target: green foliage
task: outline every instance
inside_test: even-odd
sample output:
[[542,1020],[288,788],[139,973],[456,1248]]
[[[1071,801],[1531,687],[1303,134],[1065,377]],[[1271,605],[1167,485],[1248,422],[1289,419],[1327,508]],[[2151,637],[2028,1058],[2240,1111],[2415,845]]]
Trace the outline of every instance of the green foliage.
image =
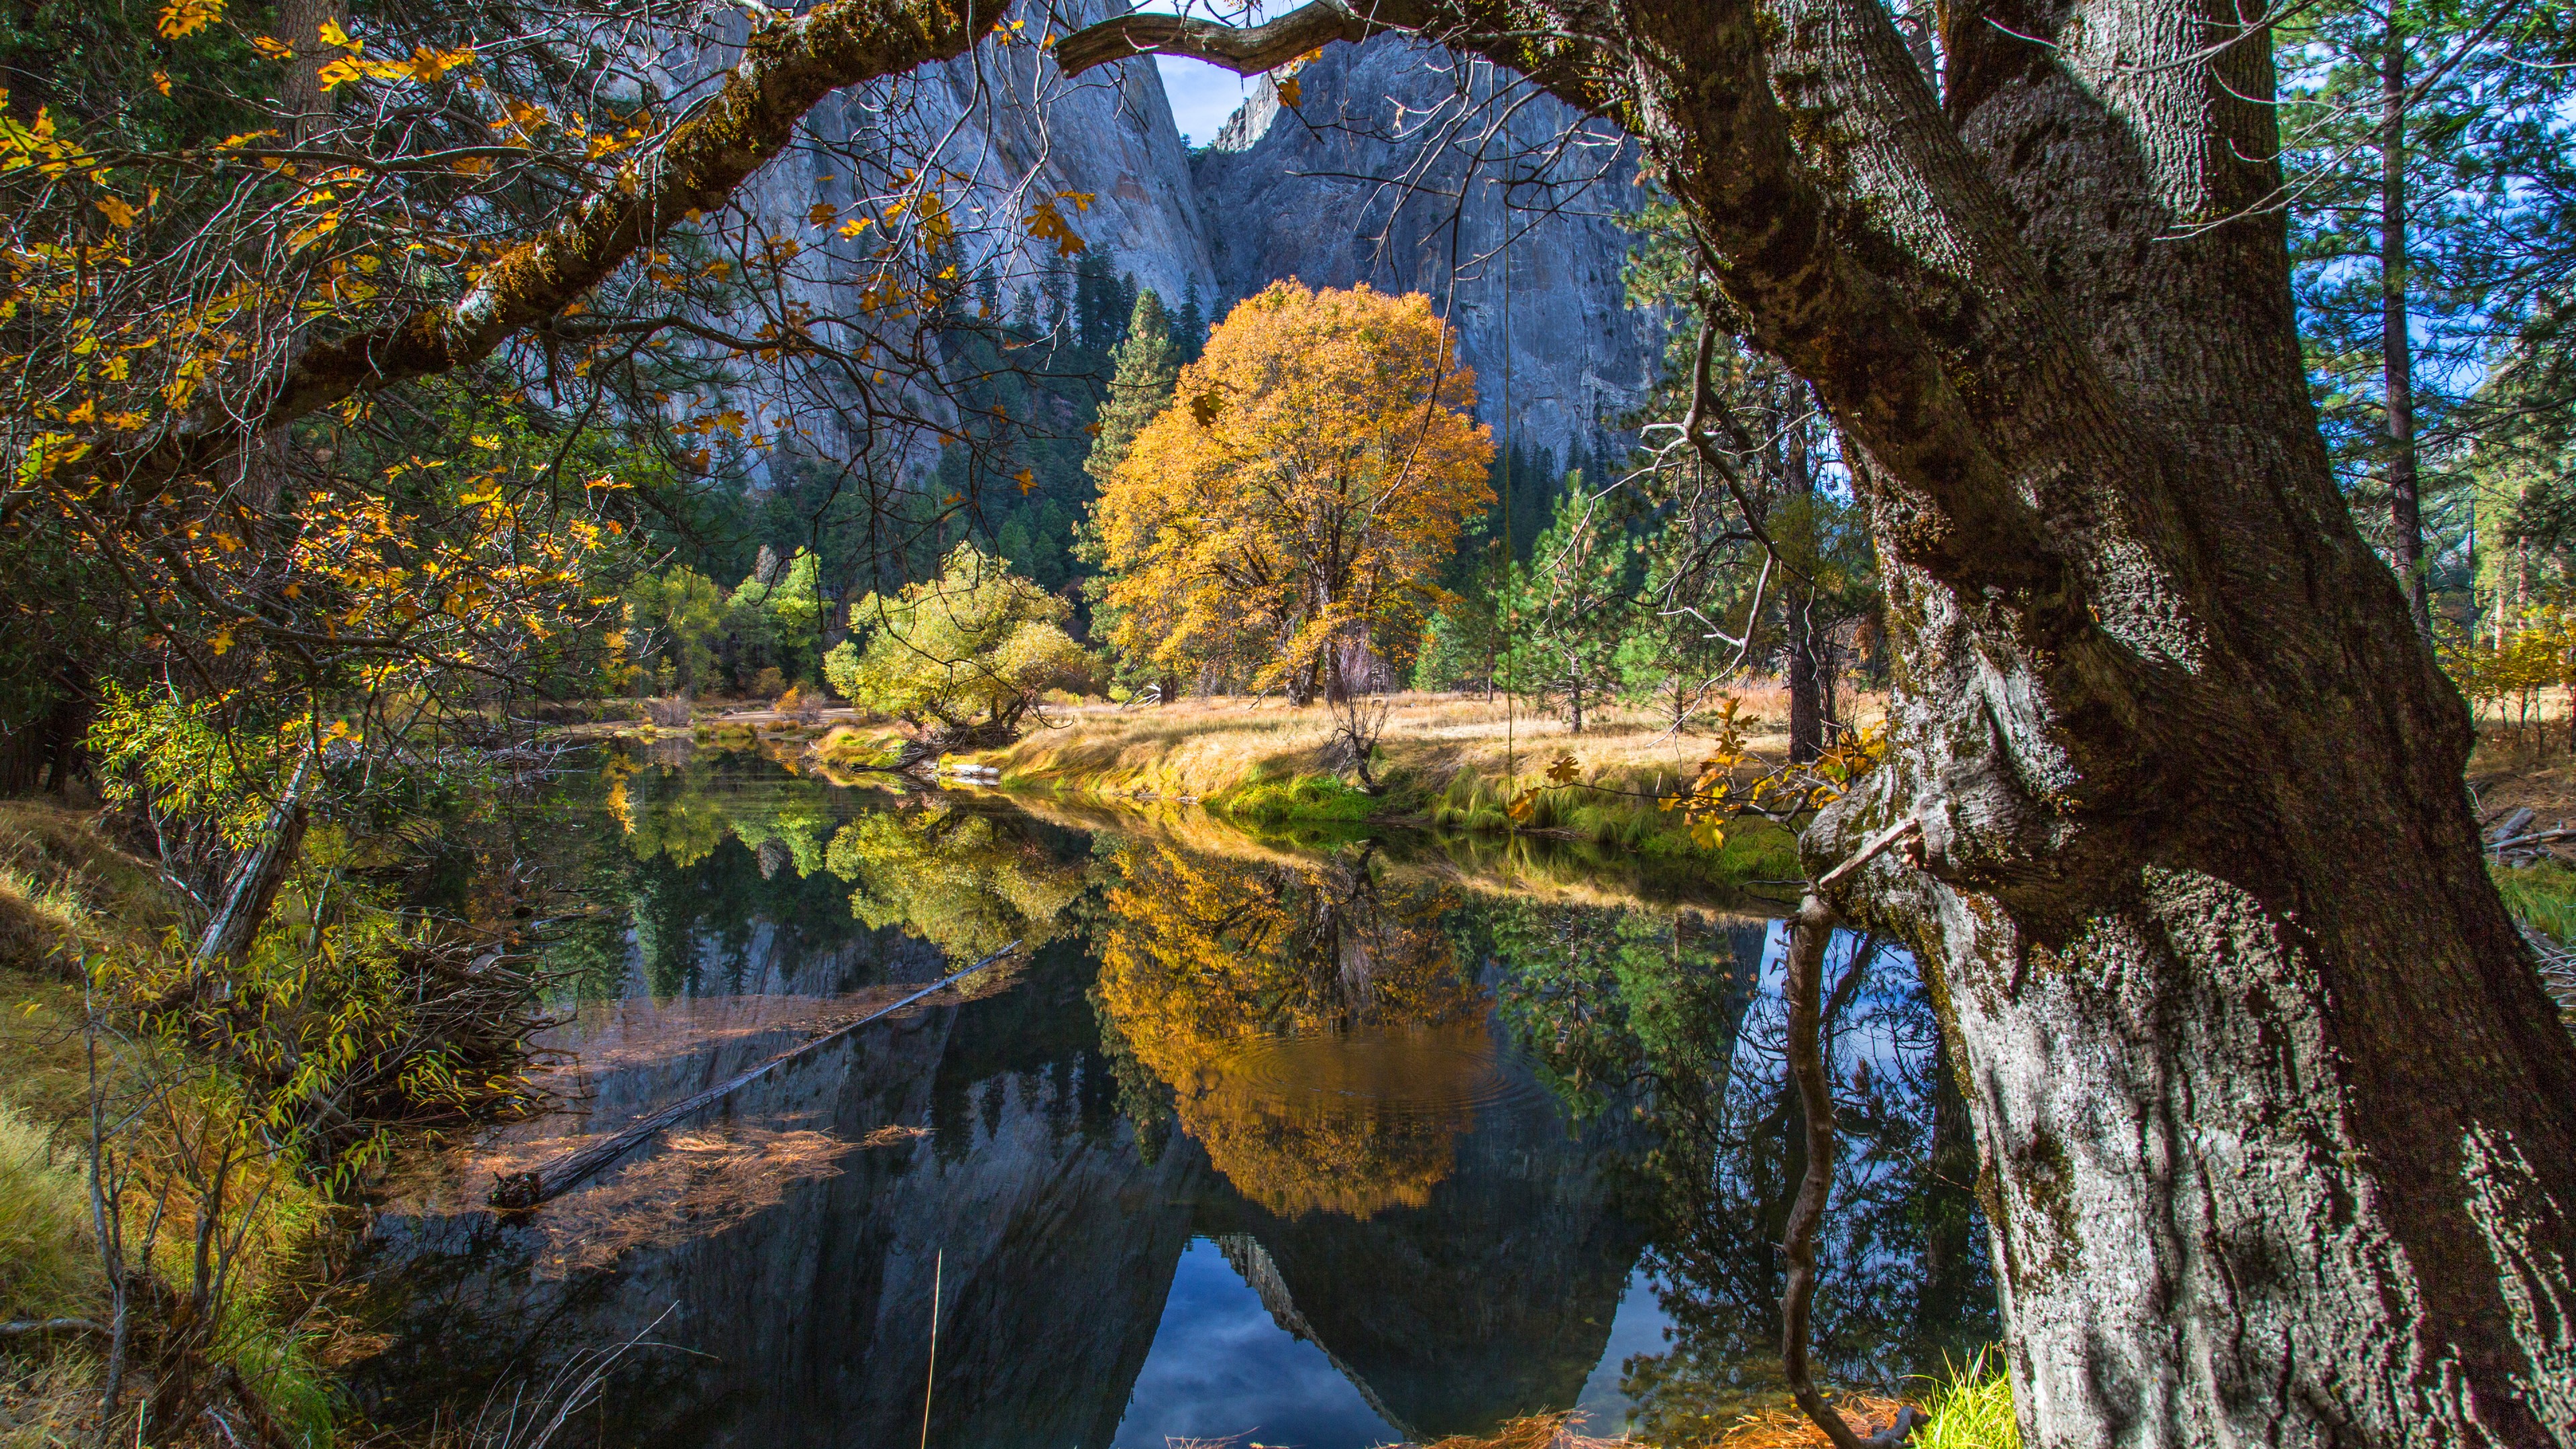
[[628,649],[653,672],[655,686],[691,693],[716,684],[716,646],[725,624],[725,598],[715,582],[681,565],[659,575],[640,575],[630,584],[624,599]]
[[955,734],[971,730],[1006,739],[1049,688],[1087,689],[1093,684],[1092,660],[1062,629],[1071,608],[968,542],[951,551],[939,576],[889,597],[871,593],[852,606],[850,620],[857,639],[838,645],[825,660],[826,675],[835,691],[859,706]]
[[815,679],[819,663],[819,626],[822,616],[817,555],[800,548],[781,565],[774,552],[764,547],[752,572],[743,579],[727,602],[724,619],[731,673],[738,689],[753,689],[764,671],[773,671],[783,680]]
[[829,872],[852,884],[852,916],[872,928],[898,927],[963,960],[985,955],[1016,939],[1032,950],[1057,935],[1059,918],[1083,888],[1081,870],[1061,864],[1042,843],[1017,833],[998,820],[941,807],[915,811],[870,811],[842,828],[831,840],[825,859]]
[[1576,473],[1559,499],[1550,527],[1536,541],[1529,564],[1512,566],[1505,594],[1505,629],[1509,642],[1503,673],[1512,688],[1535,696],[1564,715],[1575,732],[1582,732],[1588,711],[1595,711],[1615,693],[1621,678],[1620,648],[1634,620],[1635,545],[1602,502],[1586,495]]

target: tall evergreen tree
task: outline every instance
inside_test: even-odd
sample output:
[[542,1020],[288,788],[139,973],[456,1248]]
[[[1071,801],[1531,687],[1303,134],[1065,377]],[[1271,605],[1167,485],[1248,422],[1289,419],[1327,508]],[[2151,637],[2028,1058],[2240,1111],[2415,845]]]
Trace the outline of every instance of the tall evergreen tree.
[[1126,335],[1111,352],[1113,372],[1106,397],[1096,418],[1097,436],[1084,467],[1096,481],[1105,483],[1127,454],[1139,429],[1171,403],[1181,362],[1172,326],[1157,293],[1148,288],[1138,295],[1129,318]]
[[1621,680],[1620,646],[1634,617],[1633,573],[1637,550],[1625,527],[1584,490],[1579,472],[1566,477],[1548,527],[1535,541],[1529,562],[1511,566],[1506,615],[1511,639],[1504,672],[1515,690],[1535,695],[1566,718],[1573,732],[1582,733],[1587,718],[1617,693]]
[[1187,281],[1183,305],[1173,321],[1172,330],[1179,363],[1183,365],[1196,360],[1203,350],[1209,328],[1207,310],[1201,298],[1196,279]]
[[2380,542],[2404,584],[2419,627],[2429,633],[2432,574],[2467,518],[2444,527],[2432,508],[2478,411],[2468,395],[2485,378],[2494,344],[2529,316],[2536,282],[2544,288],[2553,178],[2566,176],[2564,84],[2555,65],[2525,63],[2547,50],[2548,6],[2524,11],[2501,0],[2336,0],[2305,15],[2287,35],[2292,237],[2304,340],[2327,440],[2347,496],[2387,509]]

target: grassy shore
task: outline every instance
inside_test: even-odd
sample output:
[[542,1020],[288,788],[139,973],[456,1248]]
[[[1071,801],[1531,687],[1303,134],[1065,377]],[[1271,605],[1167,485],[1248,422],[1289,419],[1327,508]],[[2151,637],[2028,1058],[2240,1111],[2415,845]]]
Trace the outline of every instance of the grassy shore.
[[[1669,730],[1643,714],[1613,710],[1596,715],[1581,734],[1522,706],[1464,696],[1407,694],[1392,697],[1373,768],[1380,789],[1366,792],[1328,764],[1334,724],[1325,709],[1228,698],[1188,699],[1163,707],[1074,706],[1049,711],[1046,723],[1008,747],[955,756],[948,764],[993,772],[1001,790],[1069,799],[1192,803],[1239,826],[1308,837],[1378,825],[1406,825],[1457,835],[1553,837],[1642,857],[1720,881],[1788,880],[1799,874],[1791,831],[1752,819],[1731,826],[1724,847],[1713,852],[1691,841],[1678,814],[1659,807],[1695,776],[1708,747],[1705,736]],[[1755,691],[1745,698],[1757,755],[1785,754],[1785,702],[1778,691]],[[822,745],[825,758],[864,765],[888,758],[895,738],[883,730],[843,725]],[[1576,763],[1577,784],[1551,784],[1549,766],[1569,755]],[[1533,787],[1539,791],[1525,819],[1510,818],[1512,800]]]

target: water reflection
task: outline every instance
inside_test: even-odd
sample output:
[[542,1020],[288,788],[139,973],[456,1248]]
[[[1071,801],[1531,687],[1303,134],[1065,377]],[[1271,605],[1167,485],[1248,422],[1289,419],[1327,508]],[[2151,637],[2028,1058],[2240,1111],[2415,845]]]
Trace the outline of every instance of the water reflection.
[[1168,843],[1124,845],[1109,852],[1096,998],[1108,1047],[1151,1074],[1138,1110],[1150,1125],[1164,1103],[1234,1188],[1281,1217],[1325,1210],[1363,1219],[1391,1206],[1421,1207],[1454,1166],[1453,1138],[1472,1126],[1475,1104],[1500,1092],[1501,1075],[1481,993],[1462,973],[1441,919],[1456,903],[1447,891],[1386,882],[1368,852],[1290,864],[1187,856]]
[[[1650,1139],[1621,1162],[1622,1200],[1651,1237],[1641,1264],[1666,1319],[1670,1347],[1628,1360],[1622,1384],[1641,1434],[1659,1442],[1690,1442],[1779,1397],[1780,1242],[1805,1165],[1803,1108],[1783,1062],[1784,1005],[1778,995],[1784,926],[1519,907],[1498,911],[1492,923],[1494,950],[1505,963],[1502,1012],[1539,1058],[1552,1087],[1579,1114],[1628,1104]],[[1994,1337],[1993,1285],[1972,1226],[1974,1161],[1963,1107],[1910,959],[1882,941],[1844,934],[1829,951],[1823,1017],[1844,1151],[1824,1226],[1814,1344],[1824,1375],[1852,1384],[1896,1384]]]
[[[1795,1097],[1781,1086],[1767,924],[1694,909],[1549,905],[1490,894],[1364,845],[1301,855],[1136,829],[1085,834],[972,802],[837,790],[740,759],[700,756],[613,768],[543,803],[570,870],[611,910],[564,949],[583,966],[578,1012],[559,1038],[561,1110],[420,1166],[374,1226],[375,1314],[395,1345],[356,1375],[363,1400],[393,1422],[476,1403],[492,1383],[542,1380],[569,1353],[646,1334],[673,1348],[637,1356],[630,1383],[596,1409],[598,1438],[635,1445],[912,1443],[920,1436],[933,1280],[943,1285],[934,1444],[1159,1447],[1170,1434],[1348,1447],[1485,1430],[1510,1416],[1586,1403],[1677,1434],[1765,1389],[1776,1316],[1776,1239],[1797,1174]],[[1825,1319],[1828,1359],[1844,1374],[1886,1376],[1981,1328],[1982,1264],[1946,1162],[1938,1055],[1900,957],[1845,948],[1832,1007],[1857,1169],[1836,1206]],[[614,1129],[1014,936],[1040,946],[1015,978],[969,1000],[936,1000],[773,1075],[594,1184],[527,1218],[499,1219],[478,1205],[490,1172]]]

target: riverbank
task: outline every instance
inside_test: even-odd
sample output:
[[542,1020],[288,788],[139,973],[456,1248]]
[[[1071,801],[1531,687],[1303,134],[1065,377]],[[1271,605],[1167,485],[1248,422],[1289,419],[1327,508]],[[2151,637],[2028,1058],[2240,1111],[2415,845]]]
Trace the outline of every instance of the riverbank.
[[[952,755],[944,764],[949,774],[1011,793],[1061,799],[1192,804],[1240,827],[1309,845],[1368,827],[1394,825],[1493,837],[1551,837],[1651,858],[1724,883],[1790,880],[1799,875],[1792,831],[1752,818],[1730,825],[1725,845],[1712,852],[1691,839],[1680,816],[1660,806],[1693,779],[1710,746],[1704,735],[1671,731],[1641,712],[1604,711],[1580,734],[1523,706],[1456,695],[1403,694],[1391,697],[1372,768],[1379,790],[1365,792],[1331,764],[1334,718],[1322,708],[1226,698],[1187,699],[1162,707],[1078,706],[1049,710],[1044,723],[1007,747]],[[836,726],[816,748],[828,762],[865,767],[884,763],[897,741],[889,731],[852,723]],[[1786,755],[1785,702],[1778,691],[1753,691],[1745,697],[1756,758]],[[1573,784],[1550,778],[1551,765],[1568,756],[1576,763]],[[1535,788],[1526,818],[1513,820],[1511,802]]]

